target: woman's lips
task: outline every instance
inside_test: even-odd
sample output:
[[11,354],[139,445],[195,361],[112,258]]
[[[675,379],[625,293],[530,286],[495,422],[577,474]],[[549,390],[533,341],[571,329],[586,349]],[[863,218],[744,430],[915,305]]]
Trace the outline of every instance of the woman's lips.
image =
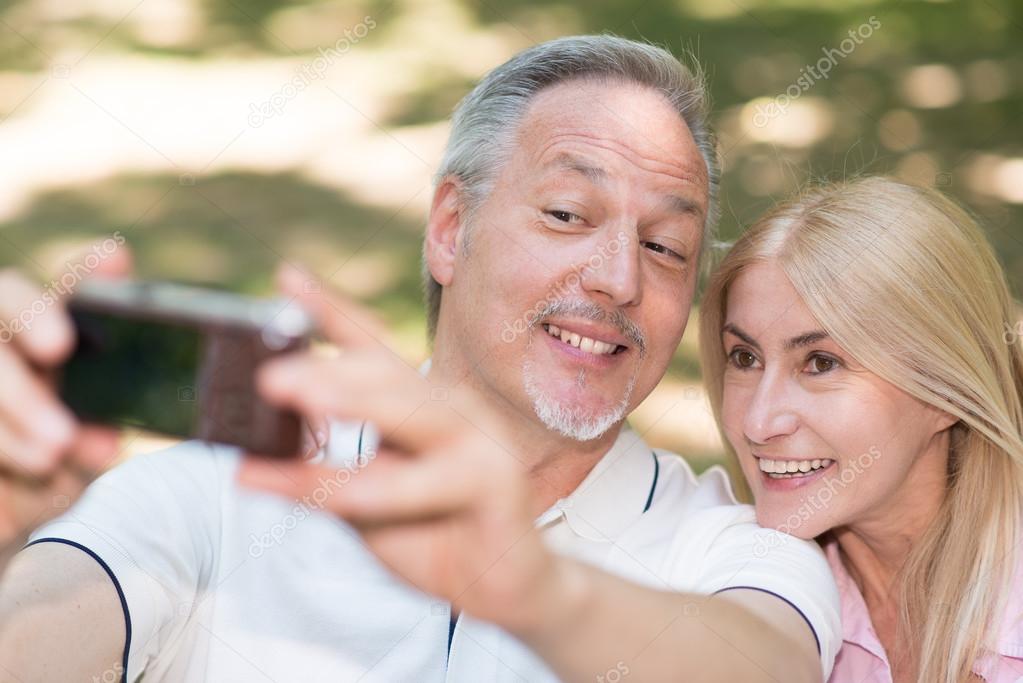
[[[760,477],[762,485],[766,490],[779,491],[790,491],[798,489],[816,482],[835,467],[835,461],[827,459],[822,459],[822,466],[807,472],[797,472],[781,474],[766,472],[760,469]],[[758,469],[761,465],[758,461]]]

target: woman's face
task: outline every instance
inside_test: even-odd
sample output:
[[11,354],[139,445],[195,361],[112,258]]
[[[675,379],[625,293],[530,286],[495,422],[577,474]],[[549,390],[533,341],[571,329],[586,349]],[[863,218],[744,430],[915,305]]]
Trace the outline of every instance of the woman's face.
[[943,494],[946,483],[949,426],[955,421],[950,416],[919,401],[860,366],[824,332],[781,269],[771,261],[747,267],[730,287],[722,341],[726,357],[722,414],[726,436],[734,449],[755,497],[759,524],[808,539],[835,527],[856,525],[873,519],[898,524],[901,515],[930,506],[914,504]]

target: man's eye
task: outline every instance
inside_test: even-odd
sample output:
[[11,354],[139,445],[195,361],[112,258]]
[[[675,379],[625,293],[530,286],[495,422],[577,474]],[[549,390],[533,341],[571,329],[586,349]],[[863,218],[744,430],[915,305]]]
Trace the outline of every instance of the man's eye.
[[840,362],[836,359],[818,354],[810,357],[807,367],[807,373],[817,375],[824,374],[832,371],[840,366]]
[[757,361],[756,356],[750,351],[743,349],[735,349],[730,353],[729,358],[730,362],[736,367],[743,370],[755,368]]
[[653,242],[643,242],[642,245],[646,248],[656,253],[667,255],[683,260],[685,259],[677,252],[661,244]]
[[550,210],[545,212],[550,216],[561,222],[568,223],[577,223],[584,222],[582,218],[576,214],[567,211],[559,210]]

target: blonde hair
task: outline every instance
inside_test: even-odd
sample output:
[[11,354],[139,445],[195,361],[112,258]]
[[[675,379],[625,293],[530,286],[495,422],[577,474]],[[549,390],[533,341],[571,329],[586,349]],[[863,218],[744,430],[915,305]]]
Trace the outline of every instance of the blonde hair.
[[981,228],[963,209],[936,191],[881,177],[868,177],[811,190],[763,216],[740,238],[711,278],[701,311],[701,352],[710,399],[720,426],[725,362],[721,338],[729,286],[748,265],[769,260],[781,268],[823,328],[865,368],[909,394],[957,418],[950,440],[948,489],[939,513],[902,568],[899,598],[899,647],[921,683],[957,683],[968,678],[975,662],[997,634],[1000,612],[1018,556],[1023,500],[1023,348],[1015,336],[1004,333],[1017,317],[1003,271]]

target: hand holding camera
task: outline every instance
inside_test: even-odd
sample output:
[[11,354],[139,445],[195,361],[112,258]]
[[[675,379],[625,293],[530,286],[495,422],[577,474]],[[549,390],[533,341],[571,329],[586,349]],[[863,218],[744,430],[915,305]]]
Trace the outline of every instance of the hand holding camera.
[[[32,312],[31,324],[23,325],[0,341],[0,444],[0,570],[18,549],[30,529],[63,512],[81,493],[90,480],[116,457],[118,441],[116,430],[80,423],[57,397],[55,385],[56,369],[68,359],[75,347],[75,332],[63,304],[14,270],[0,271],[0,318],[4,323],[23,319],[25,312]],[[124,278],[131,272],[131,253],[124,247],[99,264],[92,274],[96,278]]]

